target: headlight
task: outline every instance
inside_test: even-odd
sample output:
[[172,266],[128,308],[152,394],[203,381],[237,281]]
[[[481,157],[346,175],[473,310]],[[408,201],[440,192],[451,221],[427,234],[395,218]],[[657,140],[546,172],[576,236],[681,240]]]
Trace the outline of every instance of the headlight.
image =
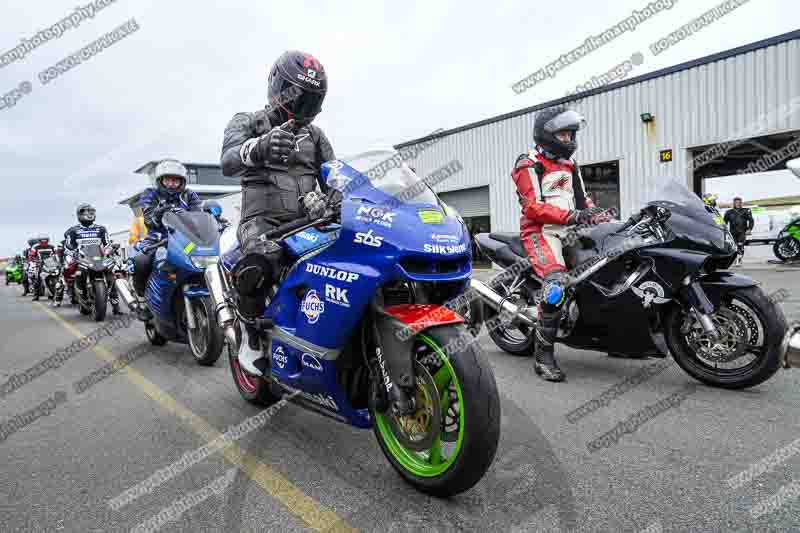
[[218,256],[191,256],[190,258],[192,263],[196,268],[201,269],[205,269],[217,263],[218,259]]

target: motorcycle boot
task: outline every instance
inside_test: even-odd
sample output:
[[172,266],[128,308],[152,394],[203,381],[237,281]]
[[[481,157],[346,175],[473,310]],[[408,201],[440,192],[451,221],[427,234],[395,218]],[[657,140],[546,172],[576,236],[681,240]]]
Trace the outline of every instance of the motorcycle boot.
[[269,362],[262,350],[260,335],[253,325],[245,323],[242,333],[243,336],[237,358],[242,368],[249,374],[256,376],[263,376],[269,374]]
[[545,285],[539,313],[540,318],[536,328],[534,347],[534,371],[544,380],[554,382],[560,382],[565,380],[566,376],[558,365],[554,356],[554,347],[561,315],[561,308],[565,299],[565,292],[562,286],[563,278],[559,275],[545,277]]

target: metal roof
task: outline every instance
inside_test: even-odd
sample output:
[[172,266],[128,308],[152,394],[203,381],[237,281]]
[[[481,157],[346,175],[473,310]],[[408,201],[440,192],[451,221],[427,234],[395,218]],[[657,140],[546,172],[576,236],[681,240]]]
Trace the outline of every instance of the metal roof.
[[586,97],[613,91],[619,88],[637,84],[656,78],[662,77],[689,69],[719,61],[800,38],[800,29],[790,32],[710,55],[614,83],[522,109],[468,124],[395,145],[395,150],[433,139],[445,137],[453,134],[524,115],[551,107],[582,99]]
[[[181,162],[184,166],[188,167],[199,168],[222,168],[219,164],[206,163],[186,162]],[[146,163],[134,171],[134,173],[141,173],[145,172],[148,167],[158,164],[162,160],[154,160]]]
[[[192,184],[186,188],[192,190],[202,197],[211,195],[215,198],[226,197],[241,192],[241,186],[237,185],[196,185]],[[138,191],[138,192],[119,201],[117,205],[130,205],[138,200],[143,191]]]

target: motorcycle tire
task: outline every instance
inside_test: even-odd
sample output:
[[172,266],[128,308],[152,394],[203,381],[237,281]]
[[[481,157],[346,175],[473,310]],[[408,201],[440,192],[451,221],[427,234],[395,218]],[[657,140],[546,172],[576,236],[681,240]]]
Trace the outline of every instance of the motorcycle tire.
[[773,244],[773,252],[775,257],[784,262],[800,259],[800,241],[798,241],[793,237],[784,237]]
[[[197,363],[203,366],[213,366],[219,358],[225,343],[222,330],[218,327],[213,307],[208,297],[190,300],[198,327],[187,332],[190,348]],[[204,340],[200,335],[206,336]]]
[[96,322],[102,322],[106,317],[108,297],[107,294],[107,286],[104,280],[98,280],[94,282],[94,292],[93,317]]
[[167,339],[160,334],[152,323],[150,322],[145,324],[145,330],[146,336],[151,344],[155,346],[162,346],[167,343]]
[[242,368],[238,360],[238,354],[239,346],[242,340],[240,327],[237,323],[236,327],[237,345],[232,347],[229,343],[225,343],[228,354],[229,364],[234,382],[242,398],[249,403],[263,407],[268,407],[279,401],[281,397],[273,393],[271,385],[268,380],[260,376],[255,376],[248,373]]
[[[723,308],[732,310],[733,301],[738,306],[749,309],[753,314],[742,321],[750,335],[755,331],[763,338],[763,346],[759,347],[760,354],[754,361],[739,369],[723,369],[705,363],[690,346],[686,337],[680,330],[686,315],[678,305],[671,309],[665,323],[665,336],[670,351],[677,364],[691,376],[705,384],[714,387],[736,390],[752,387],[769,379],[780,369],[781,345],[788,327],[786,319],[779,305],[770,299],[760,287],[747,287],[730,290],[723,298]],[[710,316],[717,323],[718,311]],[[755,330],[751,329],[751,325],[756,325]],[[751,339],[747,338],[748,345]]]
[[406,424],[390,411],[383,413],[370,410],[374,420],[373,431],[384,454],[392,466],[405,481],[421,492],[437,497],[445,498],[467,491],[482,479],[494,460],[499,445],[501,412],[499,395],[491,365],[477,342],[463,342],[471,336],[463,325],[451,325],[420,332],[415,339],[417,398],[425,402],[415,413],[406,418],[425,417],[424,434],[409,435],[407,429],[420,427]]

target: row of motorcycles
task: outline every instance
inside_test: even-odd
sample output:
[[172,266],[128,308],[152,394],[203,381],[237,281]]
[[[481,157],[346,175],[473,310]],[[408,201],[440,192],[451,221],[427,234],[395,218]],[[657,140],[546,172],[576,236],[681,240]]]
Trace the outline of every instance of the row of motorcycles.
[[[391,169],[378,179],[368,180],[369,171],[400,156],[395,150],[380,150],[322,164],[321,175],[331,190],[342,195],[327,194],[327,215],[318,219],[303,218],[278,226],[264,237],[280,243],[284,253],[275,285],[269,288],[262,315],[253,326],[260,336],[264,365],[245,368],[237,358],[244,330],[233,268],[241,256],[235,225],[223,230],[212,214],[175,208],[162,217],[167,233],[151,245],[156,258],[142,298],[133,289],[131,275],[115,276],[114,283],[125,304],[144,322],[145,336],[156,347],[171,341],[187,344],[198,364],[213,365],[225,350],[234,384],[244,401],[267,407],[287,396],[299,406],[357,428],[371,429],[385,457],[399,475],[418,490],[443,498],[469,490],[482,478],[494,460],[500,437],[501,405],[493,370],[476,338],[485,326],[496,345],[513,356],[532,355],[543,281],[532,271],[518,233],[487,233],[473,236],[481,252],[504,272],[485,282],[473,278],[471,238],[463,221],[406,163]],[[780,307],[751,279],[728,271],[738,252],[732,236],[704,207],[702,200],[677,181],[669,181],[660,194],[627,220],[580,228],[564,251],[571,272],[557,342],[580,350],[637,356],[672,357],[685,372],[702,383],[719,388],[741,389],[763,383],[780,369],[800,366],[800,327],[789,327]],[[103,250],[92,250],[83,255],[86,280],[81,290],[102,297],[109,277],[102,276]],[[127,272],[132,273],[137,254],[147,250],[128,250]]]
[[66,254],[62,245],[55,248],[49,247],[49,237],[42,235],[28,240],[29,249],[35,250],[25,262],[20,256],[6,269],[6,286],[13,282],[23,285],[23,296],[30,294],[36,300],[46,295],[52,306],[60,306],[65,296],[72,305],[76,306],[82,315],[91,315],[95,321],[101,322],[105,319],[112,285],[117,278],[127,277],[127,269],[118,243],[112,243],[107,247],[92,245],[80,248],[75,255]]
[[[397,152],[383,150],[322,164],[321,175],[331,189],[343,193],[337,203],[329,193],[327,216],[319,219],[304,218],[279,226],[263,237],[281,243],[284,253],[277,282],[269,289],[262,316],[256,322],[265,364],[247,368],[237,359],[243,326],[234,274],[241,253],[234,226],[221,233],[211,214],[175,209],[163,217],[168,234],[156,244],[155,264],[141,299],[124,277],[116,280],[120,295],[133,310],[146,305],[145,334],[155,346],[171,340],[188,344],[198,363],[210,366],[226,350],[232,378],[243,400],[266,407],[288,395],[300,406],[357,428],[371,429],[389,463],[405,480],[424,493],[444,497],[464,492],[480,480],[493,462],[500,436],[500,400],[493,372],[475,336],[485,327],[496,345],[511,355],[530,356],[533,352],[542,282],[531,269],[518,233],[490,233],[474,236],[481,253],[506,272],[485,283],[472,277],[472,240],[463,221],[405,163],[372,181],[365,176],[383,162],[398,157]],[[574,348],[631,356],[671,357],[696,380],[716,388],[741,389],[765,382],[781,368],[800,367],[800,328],[789,327],[780,307],[751,279],[728,271],[738,252],[729,230],[719,226],[698,197],[676,181],[669,181],[660,194],[629,219],[580,229],[564,253],[572,272],[557,341]]]

